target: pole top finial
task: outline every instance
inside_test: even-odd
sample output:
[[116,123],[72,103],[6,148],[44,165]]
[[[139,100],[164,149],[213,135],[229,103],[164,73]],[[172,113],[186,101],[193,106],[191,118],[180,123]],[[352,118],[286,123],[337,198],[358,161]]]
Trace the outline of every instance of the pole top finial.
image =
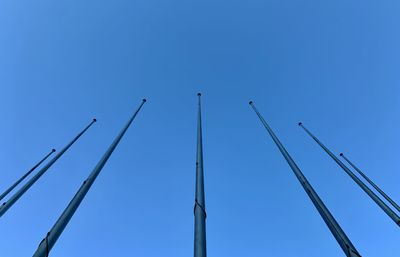
[[56,152],[56,148],[55,150],[53,147],[52,152]]
[[95,118],[93,118],[93,122],[97,122],[97,119]]
[[343,153],[338,154],[341,156],[343,156]]
[[201,95],[200,91],[198,94],[197,92],[197,96],[201,96]]
[[301,126],[302,124],[302,122],[299,122],[298,125]]
[[249,101],[249,104],[252,105],[253,103],[253,101]]
[[141,100],[144,102],[148,101],[144,98],[144,99]]

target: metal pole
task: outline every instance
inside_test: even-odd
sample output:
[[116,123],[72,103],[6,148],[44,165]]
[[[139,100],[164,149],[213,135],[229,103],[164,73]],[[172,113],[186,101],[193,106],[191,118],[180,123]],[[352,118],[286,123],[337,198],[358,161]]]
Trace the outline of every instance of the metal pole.
[[259,112],[251,100],[249,103],[270,135],[292,170],[298,179],[303,188],[309,197],[326,224],[337,241],[347,257],[359,257],[361,256],[345,233],[330,212],[313,188],[299,168],[280,141]]
[[400,212],[400,206],[386,194],[385,194],[383,190],[382,190],[370,179],[357,167],[342,153],[340,153],[340,156],[357,171],[362,177],[378,191],[388,202]]
[[49,153],[41,160],[26,173],[11,186],[0,195],[0,201],[7,195],[18,185],[27,177],[39,166],[53,153],[57,150],[53,149],[52,149],[50,153]]
[[75,195],[61,215],[43,240],[42,240],[33,256],[34,257],[45,257],[49,256],[50,251],[65,228],[74,214],[77,209],[99,174],[109,158],[115,149],[143,105],[147,101],[144,98],[139,107],[131,117],[128,122],[123,128],[114,140],[98,163],[88,177],[83,183]]
[[354,183],[355,182],[363,189],[365,193],[367,193],[370,197],[399,227],[400,225],[400,217],[387,205],[371,190],[351,171],[325,146],[309,131],[303,126],[301,122],[298,125],[304,129],[308,135],[312,137],[329,156],[353,179]]
[[195,197],[194,214],[195,218],[194,241],[194,257],[207,257],[206,244],[206,209],[205,204],[204,183],[203,160],[202,138],[201,105],[201,95],[202,94],[198,93],[198,113],[197,136],[197,147],[196,170],[196,188]]
[[96,119],[93,119],[91,123],[83,130],[67,145],[37,173],[21,188],[11,197],[8,201],[4,202],[0,208],[0,217],[4,215],[9,208],[31,187],[56,161],[82,136],[92,125],[92,124],[96,122]]

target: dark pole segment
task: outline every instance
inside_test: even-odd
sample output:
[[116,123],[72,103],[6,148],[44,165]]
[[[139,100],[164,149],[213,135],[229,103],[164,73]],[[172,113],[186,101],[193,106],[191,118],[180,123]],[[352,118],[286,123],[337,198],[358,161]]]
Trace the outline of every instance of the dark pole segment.
[[49,153],[41,160],[26,173],[11,186],[5,191],[0,195],[0,201],[7,195],[17,186],[27,177],[39,166],[52,154],[57,150],[53,149],[52,149],[50,153]]
[[100,160],[95,167],[88,177],[83,183],[77,192],[64,211],[43,240],[42,240],[33,256],[34,257],[47,257],[50,251],[55,244],[57,240],[67,225],[89,190],[109,158],[115,149],[136,116],[146,101],[146,99],[143,99],[141,104],[114,140]]
[[4,215],[9,208],[31,187],[56,161],[82,136],[96,121],[96,119],[93,119],[91,123],[83,130],[67,145],[52,159],[40,170],[21,188],[6,202],[4,202],[0,208],[0,217]]
[[373,201],[395,222],[399,227],[400,225],[400,217],[387,205],[370,189],[349,169],[325,146],[308,130],[302,125],[301,121],[298,125],[304,129],[308,135],[312,137],[317,144],[341,167],[353,180],[355,182],[359,185],[364,192],[368,194]]
[[356,166],[342,153],[340,153],[340,156],[357,171],[363,178],[379,192],[388,202],[400,212],[400,206],[386,194],[385,194],[383,190],[382,190],[370,179]]
[[202,135],[201,107],[201,95],[202,94],[198,93],[198,113],[197,136],[197,146],[196,169],[196,188],[195,197],[194,214],[195,218],[194,245],[194,257],[207,257],[206,244],[206,213],[205,202],[204,183],[203,160]]
[[258,111],[252,101],[249,102],[255,112],[282,154],[296,176],[319,213],[335,238],[346,255],[348,257],[359,257],[361,256],[345,233],[332,215],[318,195],[287,151],[262,116]]

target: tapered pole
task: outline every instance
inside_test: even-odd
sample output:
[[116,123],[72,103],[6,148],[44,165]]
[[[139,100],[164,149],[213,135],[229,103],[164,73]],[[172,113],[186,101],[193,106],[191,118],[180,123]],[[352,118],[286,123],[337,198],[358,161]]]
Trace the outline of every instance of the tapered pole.
[[27,177],[39,166],[52,154],[57,150],[53,149],[47,155],[34,166],[19,179],[11,186],[0,195],[0,201],[7,195],[17,186]]
[[4,202],[0,208],[0,217],[4,215],[9,208],[31,187],[56,161],[82,136],[96,121],[96,119],[93,119],[91,123],[84,129],[67,145],[40,170],[21,188],[6,202]]
[[393,200],[382,190],[370,179],[356,166],[342,153],[340,153],[340,156],[350,165],[362,176],[365,180],[379,192],[392,206],[396,208],[399,213],[400,211],[400,206]]
[[262,116],[258,111],[251,100],[249,103],[270,135],[292,170],[298,179],[300,183],[321,216],[344,252],[347,257],[359,257],[361,256],[345,233],[330,212],[313,188],[290,155],[272,130]]
[[99,174],[106,163],[129,127],[142,107],[146,100],[147,99],[143,99],[143,101],[117,136],[107,150],[88,177],[83,183],[77,192],[64,211],[43,240],[42,240],[33,256],[34,257],[47,257],[50,251],[65,228],[74,214],[77,209]]
[[399,227],[400,225],[400,217],[387,205],[370,189],[349,169],[325,146],[307,129],[304,126],[301,122],[298,125],[303,128],[308,135],[313,138],[316,143],[339,165],[353,180],[356,184],[358,184],[361,189],[370,196],[370,197]]
[[197,133],[197,146],[196,169],[196,188],[195,197],[194,214],[195,218],[194,239],[194,257],[207,257],[206,244],[206,209],[205,204],[204,183],[203,160],[202,134],[201,108],[201,95],[202,94],[198,93],[198,110]]

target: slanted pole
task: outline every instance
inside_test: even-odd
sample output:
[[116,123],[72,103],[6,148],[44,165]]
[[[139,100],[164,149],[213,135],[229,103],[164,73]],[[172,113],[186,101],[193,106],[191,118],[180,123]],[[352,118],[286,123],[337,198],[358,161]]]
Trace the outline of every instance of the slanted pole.
[[0,217],[4,215],[7,211],[32,185],[51,167],[69,148],[96,122],[96,119],[93,119],[91,123],[84,129],[67,145],[52,159],[40,170],[21,188],[11,197],[8,201],[4,202],[0,208]]
[[348,257],[359,257],[361,256],[345,233],[330,212],[313,188],[290,155],[272,130],[262,116],[258,111],[251,100],[249,103],[257,115],[269,134],[272,138],[281,153],[284,157],[305,191],[330,230],[333,235],[346,255]]
[[206,244],[206,209],[205,204],[204,183],[203,160],[202,135],[201,107],[201,95],[202,94],[198,93],[198,106],[197,141],[197,146],[196,169],[196,188],[195,197],[194,214],[195,218],[194,239],[194,257],[207,257]]
[[353,180],[364,192],[368,194],[368,195],[399,227],[400,225],[400,217],[386,204],[369,188],[348,168],[324,145],[300,122],[298,125],[303,128],[308,135],[312,138],[313,138],[316,143],[336,162]]
[[400,212],[400,206],[393,200],[368,177],[356,166],[342,153],[340,153],[340,156],[350,165],[362,176],[365,180],[379,192],[393,207],[395,207],[398,212]]
[[0,195],[0,201],[7,195],[16,187],[27,177],[39,166],[52,154],[57,150],[53,149],[47,155],[34,166],[19,179],[11,186]]
[[114,140],[88,177],[83,183],[77,192],[64,211],[43,240],[42,240],[33,256],[34,257],[48,257],[50,251],[53,247],[72,217],[99,174],[106,163],[129,127],[142,107],[146,100],[147,99],[143,99],[142,103],[131,117],[128,122],[123,128]]

